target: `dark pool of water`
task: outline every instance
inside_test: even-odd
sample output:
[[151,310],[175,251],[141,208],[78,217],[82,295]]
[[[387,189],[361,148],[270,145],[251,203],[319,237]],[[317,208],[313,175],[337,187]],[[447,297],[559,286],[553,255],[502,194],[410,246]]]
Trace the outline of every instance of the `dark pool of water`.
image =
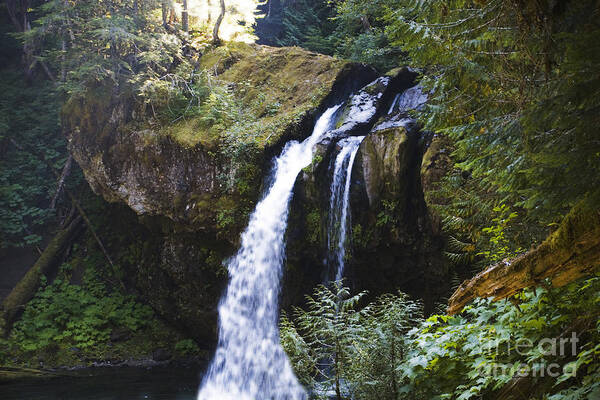
[[163,400],[194,400],[200,380],[200,368],[188,368],[156,367],[151,369],[123,367],[119,368],[96,369],[77,372],[77,376],[59,377],[48,379],[33,379],[23,380],[7,384],[0,384],[0,400],[136,400],[140,399]]

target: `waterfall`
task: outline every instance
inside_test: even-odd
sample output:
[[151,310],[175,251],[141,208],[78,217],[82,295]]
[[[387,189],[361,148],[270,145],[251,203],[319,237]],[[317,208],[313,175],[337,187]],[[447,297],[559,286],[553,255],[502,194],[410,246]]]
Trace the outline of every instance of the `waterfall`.
[[328,231],[329,267],[335,266],[335,279],[340,280],[343,276],[345,262],[346,244],[346,235],[348,230],[349,218],[349,195],[352,169],[357,151],[365,136],[353,136],[341,140],[337,143],[341,148],[335,160],[330,195],[330,205],[328,221]]
[[284,236],[287,226],[288,208],[297,174],[312,161],[314,146],[332,126],[337,105],[326,110],[317,121],[310,137],[300,143],[295,141],[287,143],[281,154],[275,161],[272,183],[264,197],[257,205],[241,238],[241,246],[237,253],[228,263],[230,280],[226,292],[219,305],[219,338],[216,353],[200,388],[197,400],[257,400],[261,399],[278,400],[307,399],[307,395],[295,376],[286,355],[279,342],[278,321],[278,301],[284,256]]

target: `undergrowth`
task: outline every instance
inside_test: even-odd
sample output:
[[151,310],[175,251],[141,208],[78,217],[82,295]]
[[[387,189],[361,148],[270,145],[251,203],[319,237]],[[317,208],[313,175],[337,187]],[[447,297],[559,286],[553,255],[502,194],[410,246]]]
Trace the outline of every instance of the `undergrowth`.
[[296,309],[292,320],[284,314],[280,328],[282,343],[301,381],[309,387],[314,398],[326,398],[328,393],[337,393],[335,398],[372,399],[439,399],[512,398],[511,389],[529,393],[529,399],[597,399],[600,394],[600,274],[560,288],[539,288],[526,290],[508,300],[477,299],[458,315],[437,314],[425,319],[420,305],[404,295],[386,295],[363,307],[360,301],[362,294],[351,296],[349,290],[338,285],[329,288],[320,286],[308,300],[308,310]]
[[66,263],[61,266],[57,276],[50,284],[42,277],[41,286],[35,296],[26,306],[20,320],[15,324],[9,337],[0,341],[0,365],[33,367],[86,366],[96,362],[120,362],[125,360],[150,358],[156,348],[170,348],[175,356],[198,355],[199,349],[192,340],[186,339],[159,320],[149,306],[142,303],[133,295],[125,293],[122,287],[108,282],[101,276],[93,263],[88,258],[82,263]]

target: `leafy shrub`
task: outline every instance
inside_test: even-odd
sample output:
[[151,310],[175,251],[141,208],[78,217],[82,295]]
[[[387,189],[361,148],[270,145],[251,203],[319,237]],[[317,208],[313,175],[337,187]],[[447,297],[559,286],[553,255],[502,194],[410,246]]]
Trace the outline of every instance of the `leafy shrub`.
[[295,370],[300,380],[310,388],[314,395],[320,398],[327,398],[328,393],[335,392],[338,398],[349,396],[353,398],[396,399],[398,393],[399,367],[403,355],[406,351],[402,337],[413,326],[419,321],[422,313],[420,304],[412,301],[404,294],[394,295],[385,295],[363,308],[359,308],[359,304],[366,292],[351,296],[348,288],[342,286],[339,281],[328,287],[321,285],[316,288],[312,297],[307,297],[307,312],[299,308],[294,310],[294,321],[289,320],[285,314],[281,318],[280,329],[282,345],[290,357]]
[[[532,378],[533,386],[529,391],[529,396],[578,399],[595,398],[591,394],[600,391],[600,352],[599,309],[600,277],[595,277],[569,285],[565,288],[548,290],[544,289],[528,290],[509,300],[494,302],[488,299],[477,299],[458,316],[434,315],[412,331],[407,339],[407,346],[411,350],[401,368],[406,384],[403,390],[419,397],[428,398],[432,397],[466,399],[477,397],[496,391],[528,372]],[[576,354],[571,354],[571,343],[565,351],[545,352],[541,344],[569,336],[575,331],[580,339]],[[563,368],[563,374],[556,378],[549,376],[546,367],[554,363]],[[574,362],[578,372],[576,378],[572,368],[565,366]]]
[[[396,296],[386,295],[361,309],[357,307],[362,294],[351,297],[347,289],[336,286],[332,289],[320,286],[308,301],[308,311],[296,309],[294,322],[283,316],[280,331],[284,348],[288,354],[300,379],[319,397],[334,390],[338,399],[349,397],[356,399],[454,399],[487,398],[492,393],[496,396],[509,383],[516,383],[521,376],[529,376],[528,394],[530,398],[565,399],[596,399],[600,393],[600,275],[560,288],[527,290],[511,299],[495,302],[489,299],[477,299],[458,316],[434,315],[423,321],[420,305],[401,294]],[[577,339],[572,339],[572,332],[576,332]]]
[[132,332],[142,329],[150,323],[153,313],[150,307],[137,303],[133,297],[124,295],[116,291],[111,292],[107,286],[98,279],[93,268],[88,268],[85,272],[82,286],[69,283],[68,274],[70,266],[64,263],[61,275],[50,285],[44,283],[32,301],[29,302],[20,321],[16,323],[12,335],[19,347],[27,351],[42,350],[55,343],[61,343],[75,346],[83,350],[108,341],[113,328],[125,328]]
[[290,352],[292,358],[299,367],[296,371],[300,379],[304,384],[308,384],[318,396],[325,396],[331,389],[339,394],[342,390],[342,380],[346,377],[351,355],[353,342],[362,338],[362,326],[359,322],[360,314],[356,311],[357,305],[366,292],[362,292],[354,296],[350,296],[349,290],[338,282],[329,287],[321,285],[316,288],[313,296],[307,296],[307,311],[300,309],[295,309],[295,318],[300,334],[296,330],[295,326],[284,317],[281,327],[284,349]]
[[180,341],[175,344],[175,351],[183,355],[193,355],[198,353],[199,352],[199,348],[197,344],[191,339],[185,339]]
[[55,179],[48,167],[43,160],[27,151],[18,150],[11,141],[24,148],[34,150],[37,154],[42,155],[57,169],[63,168],[66,158],[66,141],[61,133],[58,115],[59,103],[51,85],[37,82],[30,87],[24,84],[20,74],[8,68],[3,68],[0,78],[0,90],[3,94],[0,100],[0,141],[3,145],[0,149],[0,248],[39,244],[43,235],[54,220],[55,210],[50,209],[51,200],[56,190]]

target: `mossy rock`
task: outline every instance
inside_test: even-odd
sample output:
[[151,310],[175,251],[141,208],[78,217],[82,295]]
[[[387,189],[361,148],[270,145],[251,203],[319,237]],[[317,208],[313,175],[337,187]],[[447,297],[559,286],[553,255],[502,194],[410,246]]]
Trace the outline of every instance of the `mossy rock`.
[[240,43],[230,43],[209,51],[198,60],[199,70],[204,69],[213,84],[223,88],[236,111],[234,118],[223,123],[207,123],[203,115],[195,115],[167,123],[159,123],[155,117],[161,110],[150,111],[127,84],[116,85],[109,81],[97,83],[89,88],[85,96],[69,99],[62,112],[63,124],[70,140],[70,150],[93,190],[110,202],[123,202],[140,215],[165,216],[193,231],[210,231],[232,241],[236,240],[260,194],[262,180],[270,167],[270,160],[289,139],[301,139],[309,135],[316,113],[325,107],[335,92],[348,81],[367,71],[358,81],[371,78],[370,70],[364,66],[295,48],[278,48]]

